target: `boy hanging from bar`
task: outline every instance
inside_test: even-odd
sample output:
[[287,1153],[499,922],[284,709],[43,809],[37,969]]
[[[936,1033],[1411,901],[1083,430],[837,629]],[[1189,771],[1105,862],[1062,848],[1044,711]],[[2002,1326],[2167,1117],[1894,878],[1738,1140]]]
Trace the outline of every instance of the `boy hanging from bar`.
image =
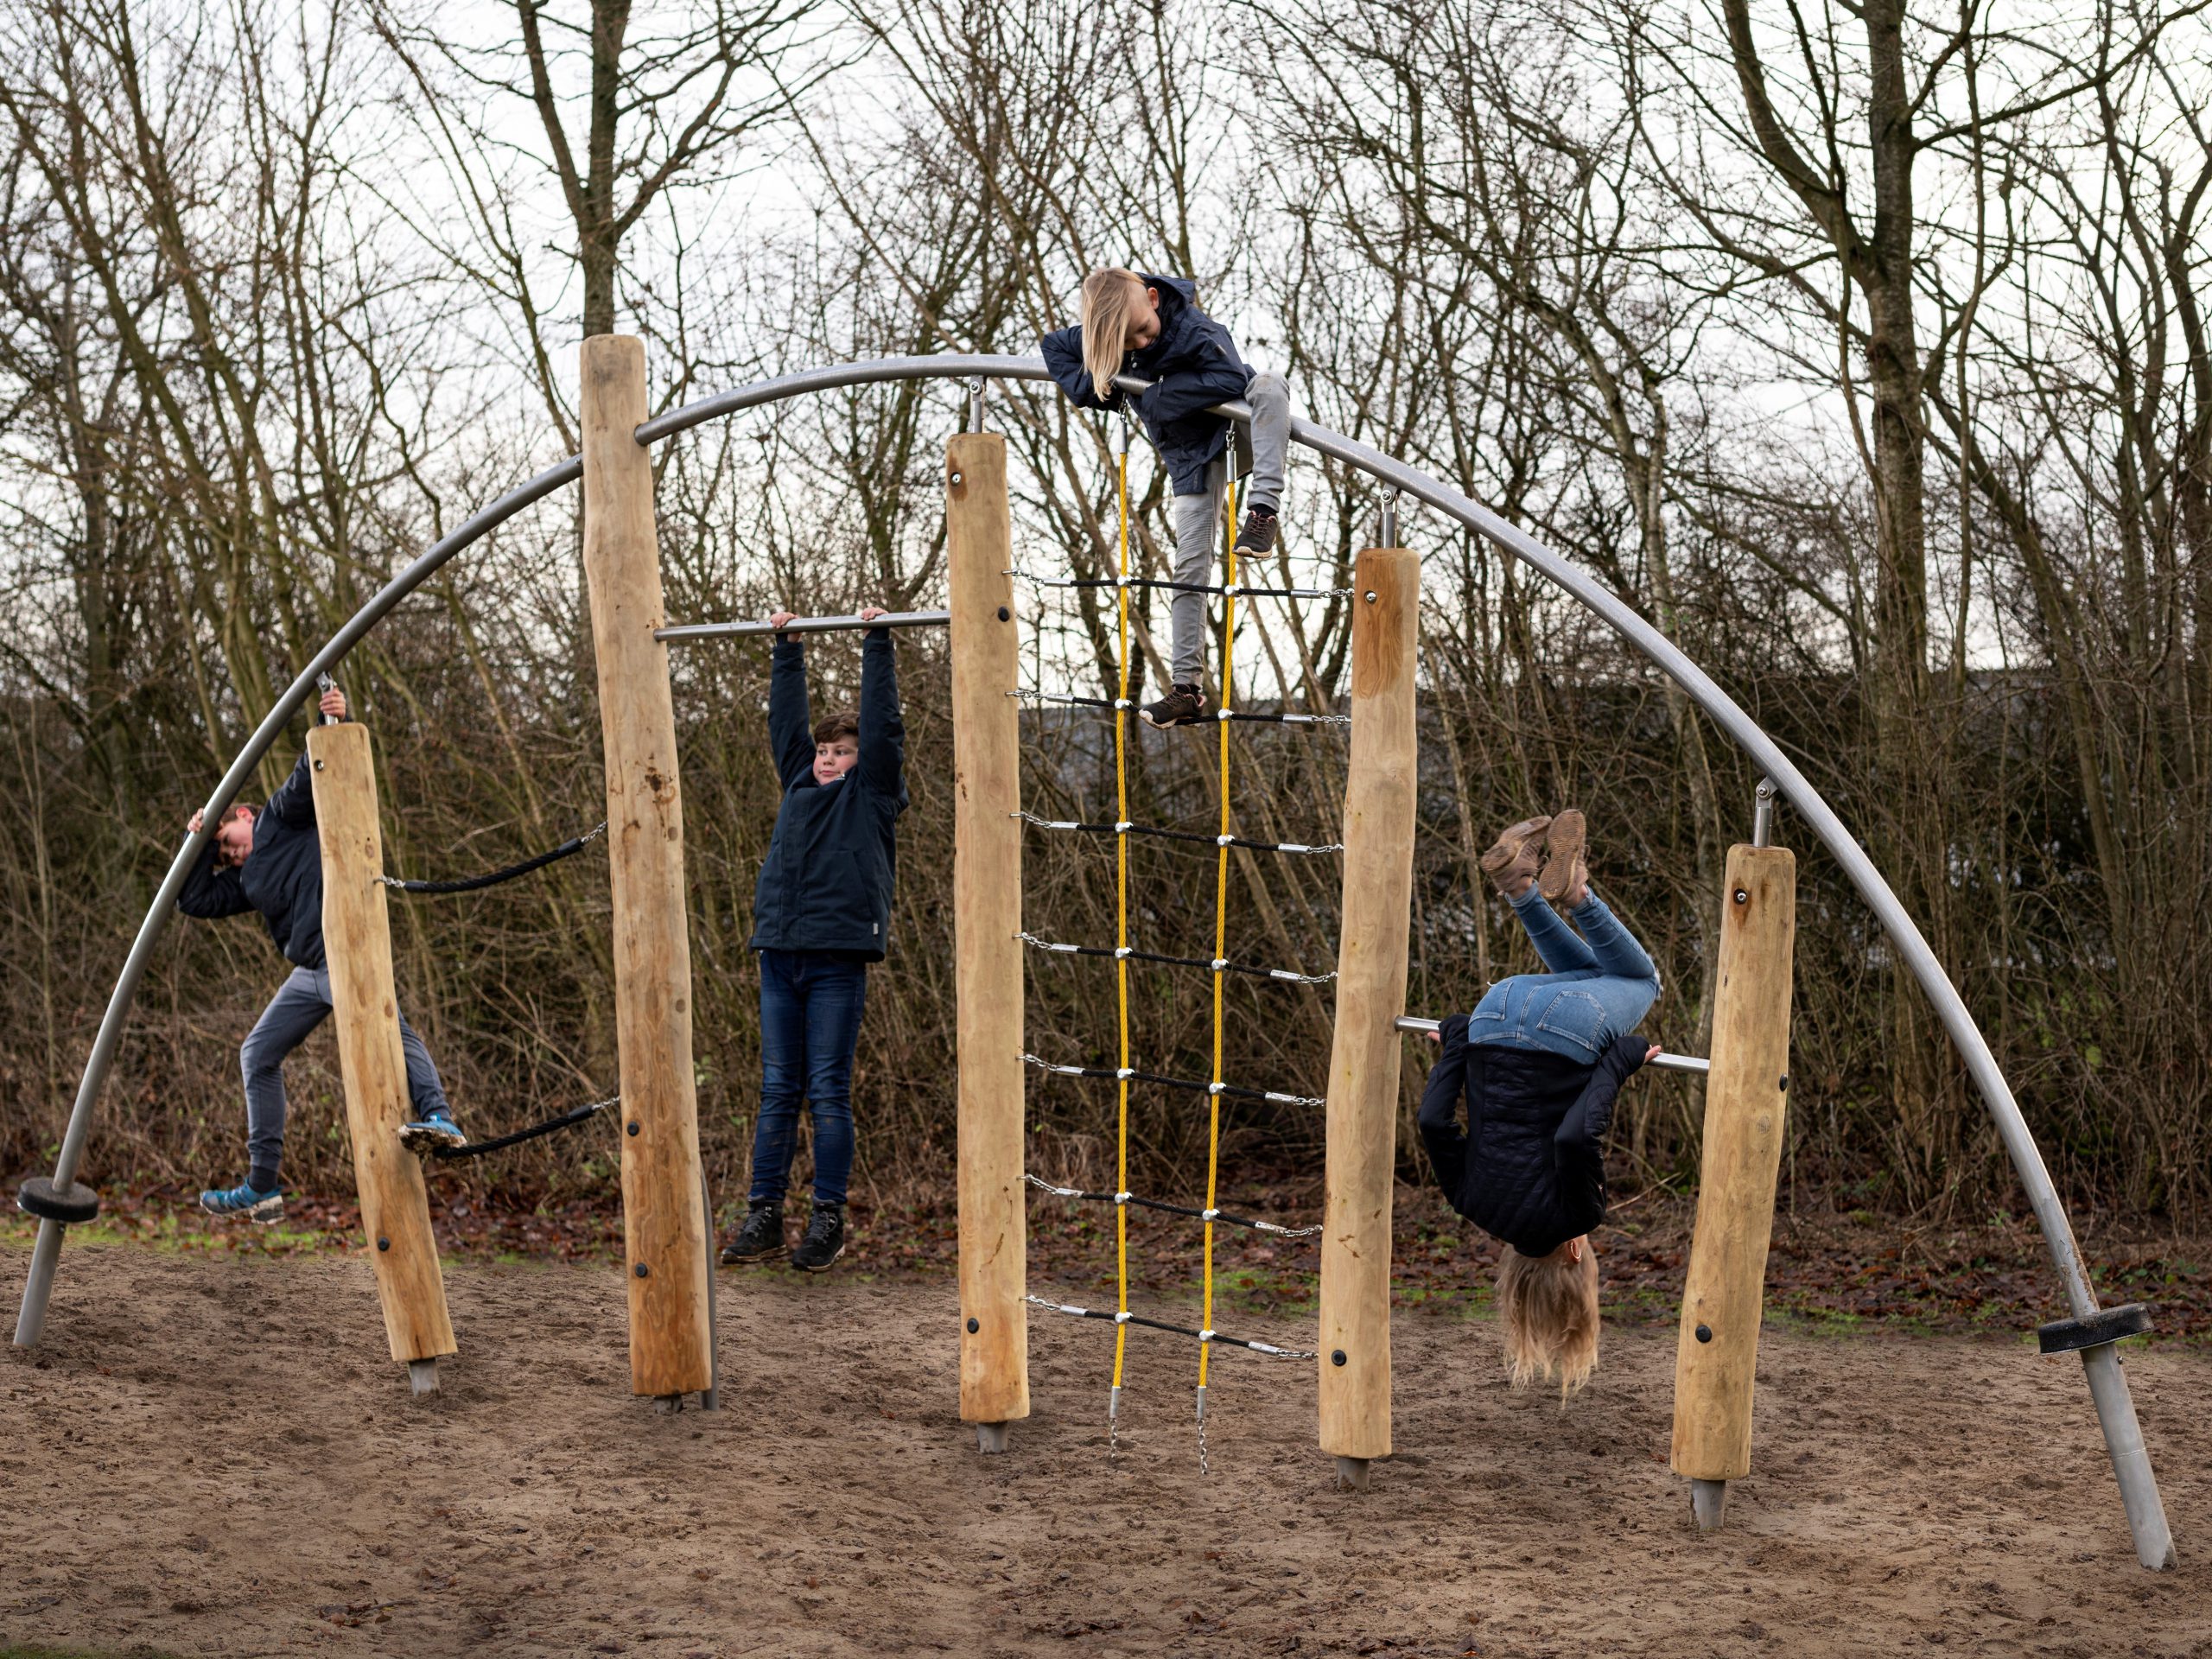
[[[1287,387],[1278,375],[1254,372],[1244,364],[1227,328],[1199,308],[1192,281],[1108,267],[1090,273],[1082,286],[1080,325],[1043,336],[1040,349],[1053,378],[1077,407],[1118,409],[1124,395],[1111,389],[1114,375],[1125,370],[1153,383],[1135,399],[1137,413],[1171,474],[1176,547],[1173,581],[1197,588],[1208,583],[1229,465],[1232,422],[1207,412],[1222,401],[1246,397],[1252,410],[1248,512],[1235,546],[1239,556],[1267,555],[1278,544],[1290,423]],[[1141,709],[1146,721],[1160,728],[1199,723],[1205,717],[1205,592],[1177,590],[1172,601],[1171,686],[1166,695]]]
[[[213,1215],[266,1224],[282,1219],[281,1159],[287,1109],[282,1063],[333,1010],[322,928],[322,873],[309,759],[304,750],[288,779],[259,810],[239,803],[230,808],[180,893],[177,907],[187,915],[210,919],[257,911],[292,969],[240,1047],[247,1118],[249,1173],[238,1186],[201,1192],[201,1206]],[[403,1143],[416,1150],[463,1143],[434,1063],[421,1038],[402,1015],[399,1021],[409,1092],[417,1116],[400,1130]],[[329,686],[320,699],[321,715],[334,721],[346,717],[344,693]],[[194,812],[188,829],[198,832],[204,813]]]
[[[803,1271],[826,1272],[845,1250],[848,1184],[856,1141],[849,1084],[866,995],[866,966],[884,959],[895,874],[895,822],[909,803],[903,779],[903,730],[892,631],[874,626],[864,634],[859,709],[831,714],[810,727],[804,649],[798,639],[779,632],[772,652],[768,728],[784,798],[757,883],[752,949],[760,956],[762,1079],[753,1145],[747,1216],[720,1255],[724,1264],[760,1262],[785,1249],[784,1208],[803,1097],[810,1109],[813,1130],[814,1191],[810,1221],[789,1260]],[[770,621],[779,630],[795,618],[779,610]],[[859,613],[865,622],[887,613],[873,606]]]

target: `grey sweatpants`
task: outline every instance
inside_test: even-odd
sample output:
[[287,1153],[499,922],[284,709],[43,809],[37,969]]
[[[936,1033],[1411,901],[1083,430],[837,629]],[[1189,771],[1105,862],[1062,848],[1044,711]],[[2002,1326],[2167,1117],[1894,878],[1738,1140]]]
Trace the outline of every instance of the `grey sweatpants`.
[[[1250,429],[1251,480],[1243,494],[1243,506],[1279,509],[1285,485],[1290,420],[1287,386],[1280,376],[1262,372],[1253,378],[1247,395],[1253,414]],[[1211,463],[1204,493],[1173,497],[1173,516],[1176,547],[1173,581],[1205,584],[1212,569],[1228,470],[1226,455]],[[1171,679],[1177,684],[1201,684],[1205,670],[1205,629],[1207,594],[1177,591],[1172,600]]]
[[[247,1109],[249,1158],[253,1171],[274,1179],[280,1167],[287,1105],[281,1070],[283,1062],[333,1010],[328,971],[296,967],[272,998],[241,1046],[240,1058]],[[447,1097],[427,1047],[402,1015],[400,1027],[410,1096],[417,1118],[448,1107]]]

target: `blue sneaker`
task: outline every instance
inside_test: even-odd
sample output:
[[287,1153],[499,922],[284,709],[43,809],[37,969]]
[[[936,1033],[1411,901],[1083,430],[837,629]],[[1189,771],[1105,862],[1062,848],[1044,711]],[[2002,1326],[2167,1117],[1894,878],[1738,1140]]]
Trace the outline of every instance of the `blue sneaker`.
[[225,1218],[243,1218],[262,1225],[281,1221],[283,1215],[283,1191],[281,1187],[263,1192],[244,1182],[231,1189],[203,1191],[200,1195],[201,1207],[210,1214]]
[[442,1147],[459,1147],[466,1143],[466,1137],[454,1122],[448,1110],[437,1109],[429,1113],[420,1119],[403,1125],[398,1133],[402,1147],[424,1155]]

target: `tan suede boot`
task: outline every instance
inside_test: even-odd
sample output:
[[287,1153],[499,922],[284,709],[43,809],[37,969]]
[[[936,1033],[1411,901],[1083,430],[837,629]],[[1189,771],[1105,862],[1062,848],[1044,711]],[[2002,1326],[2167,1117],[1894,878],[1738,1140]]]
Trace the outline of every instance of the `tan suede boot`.
[[1541,815],[1503,830],[1494,845],[1479,857],[1480,867],[1500,893],[1510,899],[1518,897],[1537,875],[1540,861],[1537,851],[1551,819]]
[[1586,824],[1584,814],[1577,809],[1566,809],[1551,817],[1546,835],[1546,859],[1537,883],[1544,899],[1555,903],[1587,883],[1584,856],[1586,845]]

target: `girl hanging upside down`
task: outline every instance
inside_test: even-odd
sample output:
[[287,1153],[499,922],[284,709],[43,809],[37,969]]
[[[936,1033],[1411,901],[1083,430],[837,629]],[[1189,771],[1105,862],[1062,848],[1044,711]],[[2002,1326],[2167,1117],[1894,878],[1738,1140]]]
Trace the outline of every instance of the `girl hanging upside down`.
[[[1587,1236],[1606,1213],[1602,1144],[1620,1087],[1660,1049],[1633,1030],[1656,999],[1661,982],[1649,955],[1588,887],[1584,815],[1573,810],[1509,827],[1479,862],[1513,910],[1549,972],[1508,977],[1492,985],[1471,1015],[1452,1015],[1431,1039],[1442,1046],[1419,1113],[1419,1127],[1440,1185],[1455,1210],[1504,1243],[1497,1291],[1500,1326],[1514,1387],[1558,1376],[1563,1401],[1583,1385],[1596,1364],[1599,1321],[1597,1267]],[[1468,1127],[1458,1122],[1464,1094]],[[1563,906],[1573,930],[1551,906]]]

